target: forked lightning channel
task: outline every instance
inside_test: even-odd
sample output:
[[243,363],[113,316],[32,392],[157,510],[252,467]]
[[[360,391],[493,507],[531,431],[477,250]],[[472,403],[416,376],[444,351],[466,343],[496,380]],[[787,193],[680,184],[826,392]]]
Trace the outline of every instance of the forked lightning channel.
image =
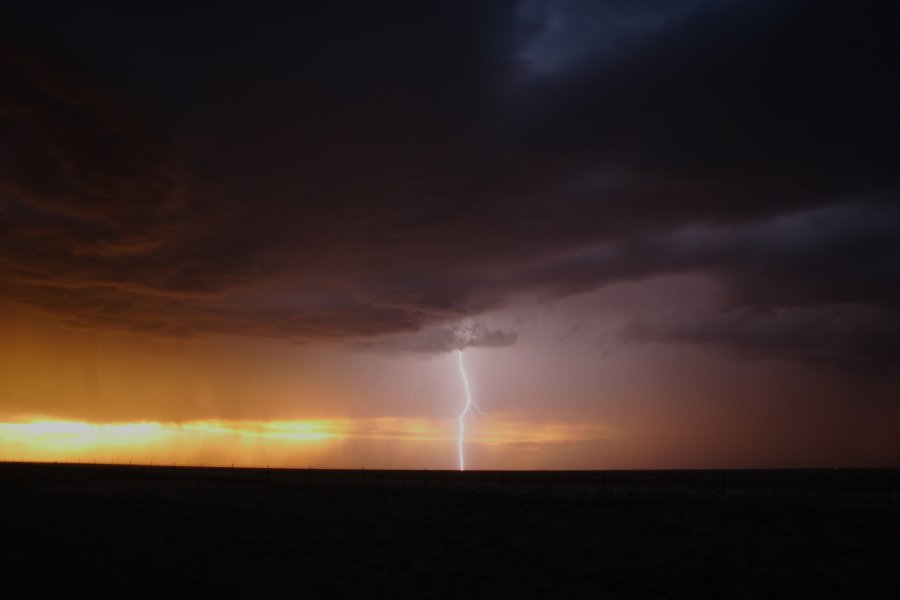
[[463,408],[458,417],[458,434],[457,441],[458,451],[459,471],[465,470],[464,444],[466,431],[465,426],[465,419],[471,412],[473,408],[482,414],[484,414],[473,399],[468,378],[464,364],[462,350],[457,350],[457,355],[459,371],[463,382],[466,400]]

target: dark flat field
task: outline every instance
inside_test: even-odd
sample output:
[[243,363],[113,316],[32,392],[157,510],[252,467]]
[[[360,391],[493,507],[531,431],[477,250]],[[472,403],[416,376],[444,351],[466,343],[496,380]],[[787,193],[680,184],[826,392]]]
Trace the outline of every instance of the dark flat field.
[[208,597],[634,597],[809,597],[900,598],[900,472],[878,471],[482,472],[272,470],[0,463],[0,594],[3,598],[116,596],[121,598]]

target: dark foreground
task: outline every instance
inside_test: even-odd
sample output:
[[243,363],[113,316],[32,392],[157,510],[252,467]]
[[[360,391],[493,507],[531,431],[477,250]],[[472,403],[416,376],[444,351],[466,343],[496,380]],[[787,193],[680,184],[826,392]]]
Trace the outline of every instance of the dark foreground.
[[479,473],[356,471],[285,471],[0,463],[0,582],[3,598],[60,597],[332,597],[343,596],[424,597],[811,597],[898,598],[900,592],[900,475],[886,471],[747,471],[741,472]]

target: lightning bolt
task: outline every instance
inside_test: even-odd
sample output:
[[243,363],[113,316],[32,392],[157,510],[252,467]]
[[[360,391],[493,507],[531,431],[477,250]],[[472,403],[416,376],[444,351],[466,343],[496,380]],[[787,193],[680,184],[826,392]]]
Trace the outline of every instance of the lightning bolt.
[[464,406],[458,417],[458,433],[457,440],[459,467],[460,472],[465,470],[464,448],[465,432],[465,419],[470,413],[473,408],[482,414],[484,414],[475,402],[472,397],[469,381],[465,368],[462,351],[457,349],[458,367],[464,386],[466,401]]

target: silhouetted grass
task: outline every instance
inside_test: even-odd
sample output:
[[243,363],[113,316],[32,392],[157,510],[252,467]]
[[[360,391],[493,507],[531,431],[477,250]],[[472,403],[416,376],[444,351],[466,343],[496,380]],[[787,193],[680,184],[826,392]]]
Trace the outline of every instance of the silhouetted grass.
[[345,596],[446,597],[900,597],[900,512],[896,504],[900,478],[888,471],[512,472],[332,471],[13,464],[0,464],[0,563],[3,598],[55,595],[62,597],[290,597]]

